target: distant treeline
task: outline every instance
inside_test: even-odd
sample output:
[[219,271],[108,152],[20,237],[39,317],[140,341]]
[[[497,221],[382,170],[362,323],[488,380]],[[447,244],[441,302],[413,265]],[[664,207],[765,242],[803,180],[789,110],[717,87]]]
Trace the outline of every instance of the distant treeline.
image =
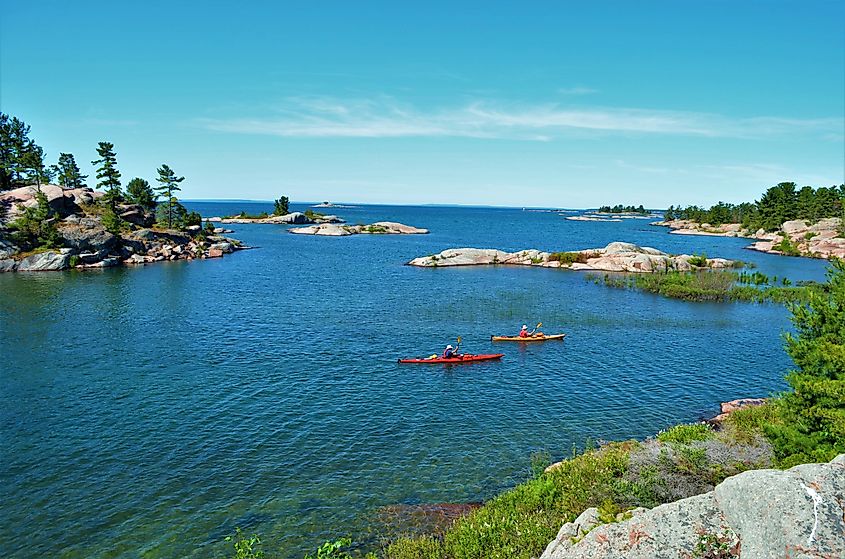
[[627,213],[648,214],[649,212],[641,205],[637,207],[629,205],[630,206],[616,205],[612,207],[606,205],[598,208],[597,212],[606,213]]
[[813,222],[830,217],[842,217],[845,206],[845,184],[837,186],[814,188],[808,185],[798,189],[794,182],[784,182],[768,189],[758,201],[735,204],[720,202],[708,209],[697,206],[678,207],[670,206],[665,213],[665,220],[681,219],[714,225],[733,223],[740,223],[745,228],[755,231],[761,228],[770,231],[775,231],[786,221],[801,219]]

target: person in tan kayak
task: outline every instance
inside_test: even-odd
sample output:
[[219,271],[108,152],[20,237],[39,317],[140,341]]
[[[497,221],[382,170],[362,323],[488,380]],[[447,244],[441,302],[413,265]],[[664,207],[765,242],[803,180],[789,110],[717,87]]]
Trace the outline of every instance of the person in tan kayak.
[[[519,334],[519,338],[526,338],[538,336],[543,336],[543,332],[536,332],[537,326],[529,332],[527,325],[523,324]],[[538,328],[540,325],[538,323]]]

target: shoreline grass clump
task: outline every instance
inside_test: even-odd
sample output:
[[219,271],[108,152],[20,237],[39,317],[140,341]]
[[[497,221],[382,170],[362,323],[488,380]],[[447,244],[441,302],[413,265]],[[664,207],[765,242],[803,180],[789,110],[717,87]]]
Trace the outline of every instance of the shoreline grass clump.
[[813,283],[793,286],[785,278],[779,286],[776,278],[772,279],[758,272],[750,273],[723,270],[689,271],[670,270],[648,274],[605,274],[601,276],[591,276],[595,282],[611,287],[643,291],[667,297],[689,301],[710,302],[732,302],[734,301],[787,303],[808,301],[809,292],[821,287]]
[[574,263],[586,263],[591,258],[595,258],[600,255],[594,252],[586,251],[588,252],[555,252],[550,254],[548,258],[549,261],[557,261],[561,263],[561,265],[570,265]]

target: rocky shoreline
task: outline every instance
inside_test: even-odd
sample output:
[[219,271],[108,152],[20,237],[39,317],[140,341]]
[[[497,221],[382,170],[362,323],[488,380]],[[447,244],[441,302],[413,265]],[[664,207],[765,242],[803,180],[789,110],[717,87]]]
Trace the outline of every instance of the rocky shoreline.
[[[240,241],[220,235],[223,229],[207,230],[198,225],[189,226],[183,230],[153,228],[154,216],[139,205],[119,204],[116,209],[126,228],[118,234],[111,233],[104,226],[96,204],[103,194],[88,188],[65,190],[55,185],[43,185],[42,190],[54,215],[49,220],[57,231],[60,247],[25,250],[16,244],[10,229],[0,227],[0,272],[24,272],[57,271],[71,269],[94,269],[126,265],[141,265],[156,262],[215,258],[246,248]],[[36,187],[25,187],[2,194],[4,201],[12,200],[15,204],[10,221],[22,213],[22,209],[36,206]]]
[[295,228],[289,229],[289,233],[304,235],[329,236],[347,236],[361,234],[386,235],[411,234],[428,234],[429,230],[415,227],[395,222],[377,222],[367,225],[338,225],[330,223],[326,223],[305,227]]
[[827,259],[835,257],[845,259],[845,239],[840,234],[841,218],[826,218],[813,223],[802,220],[785,221],[776,232],[768,232],[762,229],[753,232],[744,228],[738,223],[714,225],[685,220],[654,221],[651,225],[670,228],[670,234],[732,237],[749,238],[755,241],[746,248],[766,253]]
[[631,243],[613,242],[605,247],[572,252],[554,253],[544,252],[534,249],[510,253],[494,249],[461,248],[444,250],[438,254],[412,259],[407,265],[421,267],[438,267],[492,265],[515,265],[590,271],[651,273],[671,270],[686,271],[704,269],[722,269],[738,266],[737,262],[720,258],[713,258],[702,261],[700,257],[688,255],[671,255],[650,247],[640,247]]

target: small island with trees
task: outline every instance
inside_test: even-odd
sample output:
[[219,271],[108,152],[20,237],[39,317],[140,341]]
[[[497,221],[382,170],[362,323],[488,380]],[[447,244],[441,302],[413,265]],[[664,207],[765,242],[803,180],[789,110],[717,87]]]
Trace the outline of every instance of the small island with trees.
[[203,227],[201,215],[186,209],[176,196],[185,177],[179,177],[169,165],[163,163],[157,170],[156,187],[141,177],[132,178],[123,189],[114,144],[104,141],[96,147],[97,158],[91,162],[96,168],[97,190],[88,187],[73,154],[61,152],[56,165],[47,165],[44,150],[29,137],[30,127],[15,117],[0,112],[0,257],[0,272],[61,270],[71,268],[99,268],[128,264],[141,264],[171,260],[188,260],[218,257],[243,247],[239,241],[221,236],[211,223]]
[[644,208],[642,204],[638,206],[617,204],[613,206],[606,205],[599,207],[595,212],[599,214],[626,214],[649,215],[650,211]]
[[720,202],[708,208],[696,206],[669,206],[664,215],[664,220],[653,224],[668,227],[676,234],[727,236],[752,238],[757,241],[747,248],[770,253],[821,258],[845,258],[845,185],[815,188],[811,186],[805,186],[799,189],[794,182],[782,182],[768,189],[758,201],[735,204]]

